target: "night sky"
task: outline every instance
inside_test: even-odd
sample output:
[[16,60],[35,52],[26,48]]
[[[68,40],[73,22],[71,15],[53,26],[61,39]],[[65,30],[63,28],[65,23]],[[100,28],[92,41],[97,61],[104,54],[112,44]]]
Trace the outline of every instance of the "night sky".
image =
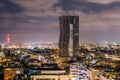
[[11,36],[11,42],[14,43],[24,43],[43,42],[58,42],[59,40],[59,24],[58,17],[61,15],[79,15],[80,22],[79,27],[79,32],[80,42],[96,42],[115,41],[120,42],[120,0],[0,0],[0,43],[5,43],[5,39],[7,34],[10,34]]

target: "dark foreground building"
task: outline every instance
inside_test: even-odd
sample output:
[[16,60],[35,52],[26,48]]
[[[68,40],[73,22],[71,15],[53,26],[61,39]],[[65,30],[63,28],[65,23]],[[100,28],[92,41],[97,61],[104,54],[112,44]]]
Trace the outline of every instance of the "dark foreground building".
[[61,16],[59,17],[60,25],[60,32],[59,47],[60,57],[65,57],[74,56],[78,54],[79,39],[79,17],[77,16]]

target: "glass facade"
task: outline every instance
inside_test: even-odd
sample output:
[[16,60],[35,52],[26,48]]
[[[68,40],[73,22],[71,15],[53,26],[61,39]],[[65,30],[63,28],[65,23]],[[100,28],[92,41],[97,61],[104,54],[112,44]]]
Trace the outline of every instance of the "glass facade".
[[69,45],[68,49],[69,55],[72,56],[73,56],[73,24],[69,24],[70,29],[69,42],[68,47]]
[[79,17],[77,16],[61,16],[59,17],[60,25],[60,32],[59,45],[59,49],[60,57],[65,57],[74,56],[78,54],[79,39]]

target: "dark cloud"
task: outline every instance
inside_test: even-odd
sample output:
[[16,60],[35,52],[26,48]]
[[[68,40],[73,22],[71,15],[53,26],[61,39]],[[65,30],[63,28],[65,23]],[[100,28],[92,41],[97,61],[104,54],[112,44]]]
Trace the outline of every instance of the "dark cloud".
[[61,2],[56,4],[52,7],[54,8],[58,6],[62,6],[62,8],[65,12],[73,10],[77,10],[82,11],[85,13],[91,13],[91,12],[95,13],[99,13],[105,10],[108,10],[116,7],[120,7],[120,2],[115,2],[108,4],[103,4],[99,3],[89,2],[85,0],[78,0],[80,1],[76,0],[58,0]]
[[18,13],[24,10],[23,8],[18,5],[13,3],[9,0],[0,0],[0,3],[4,4],[4,7],[0,8],[0,12],[7,12],[13,14]]
[[[113,38],[119,39],[113,36],[120,34],[119,32],[120,28],[119,29],[120,23],[119,24],[120,18],[120,14],[119,16],[120,10],[120,2],[112,0],[102,0],[98,1],[90,0],[0,0],[0,42],[3,42],[5,38],[6,34],[10,33],[12,36],[12,41],[15,42],[26,42],[39,41],[43,42],[52,41],[58,41],[59,35],[59,25],[58,16],[65,14],[70,14],[74,13],[80,16],[80,41],[89,41],[93,42],[96,41],[109,40]],[[117,33],[113,34],[110,33],[112,32],[116,32],[116,28],[117,29]],[[112,29],[113,31],[110,30]]]

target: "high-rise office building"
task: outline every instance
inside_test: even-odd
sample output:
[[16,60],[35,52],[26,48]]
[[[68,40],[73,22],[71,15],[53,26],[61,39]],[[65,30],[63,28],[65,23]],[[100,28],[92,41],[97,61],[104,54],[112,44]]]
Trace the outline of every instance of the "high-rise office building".
[[65,57],[74,56],[78,54],[79,40],[79,17],[77,16],[61,16],[59,17],[60,27],[60,32],[59,47],[60,57]]

